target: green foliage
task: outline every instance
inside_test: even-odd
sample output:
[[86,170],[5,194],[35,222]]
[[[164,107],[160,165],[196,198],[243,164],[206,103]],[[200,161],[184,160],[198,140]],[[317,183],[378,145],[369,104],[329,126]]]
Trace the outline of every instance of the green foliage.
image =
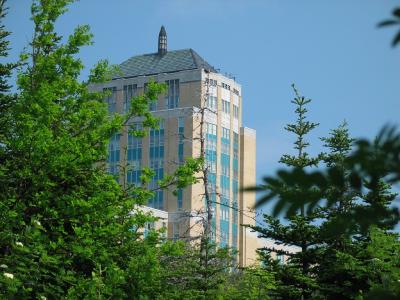
[[[293,168],[278,171],[276,175],[264,178],[265,184],[254,189],[266,192],[260,203],[278,198],[274,210],[274,216],[264,215],[266,225],[252,227],[264,238],[271,238],[279,244],[300,246],[303,251],[293,254],[272,248],[260,249],[263,260],[277,280],[276,296],[285,299],[298,299],[302,297],[313,299],[391,299],[399,296],[398,265],[398,248],[400,244],[398,237],[390,232],[399,220],[399,211],[391,206],[397,195],[391,191],[391,183],[399,180],[400,135],[392,128],[384,128],[374,141],[352,139],[349,135],[347,124],[343,124],[331,131],[329,136],[321,139],[328,151],[318,156],[326,164],[326,169],[313,171],[293,163],[293,159],[288,162]],[[271,253],[284,254],[289,256],[288,263],[282,265],[271,258]],[[286,214],[289,223],[284,225],[275,216],[282,212]],[[305,214],[296,215],[299,210]]]
[[[133,186],[124,191],[104,169],[108,142],[114,134],[120,132],[131,117],[144,117],[143,127],[157,127],[157,121],[148,110],[149,103],[165,90],[165,86],[154,83],[149,84],[147,92],[143,95],[133,99],[131,109],[126,115],[109,115],[103,100],[105,93],[90,91],[90,85],[109,79],[116,69],[103,60],[93,68],[88,81],[82,83],[77,79],[84,65],[77,57],[81,47],[92,44],[92,37],[87,26],[79,26],[62,45],[62,37],[55,32],[55,23],[58,17],[66,11],[66,5],[73,1],[39,0],[32,3],[32,18],[35,28],[30,52],[21,55],[23,67],[18,74],[19,93],[16,97],[5,94],[8,88],[6,81],[14,65],[3,65],[0,69],[2,82],[1,101],[8,105],[1,116],[3,127],[0,143],[1,147],[0,196],[1,200],[0,221],[0,297],[8,299],[39,299],[43,297],[50,299],[154,299],[160,291],[159,254],[159,234],[154,232],[144,239],[140,230],[148,222],[154,221],[153,217],[139,212],[138,205],[146,203],[154,193],[140,186]],[[163,188],[176,186],[181,188],[196,181],[193,174],[199,169],[197,160],[189,160],[187,164],[178,168],[174,174],[163,181]],[[6,33],[0,37],[3,57],[7,53]],[[143,181],[149,181],[150,172],[143,172]]]
[[244,299],[252,300],[263,299],[273,299],[271,296],[276,288],[274,274],[267,269],[259,267],[253,266],[240,271],[231,273],[228,279],[228,281],[225,285],[223,294],[225,299],[239,300]]
[[[395,8],[392,13],[393,17],[394,18],[383,21],[378,24],[378,27],[398,26],[400,25],[400,8]],[[400,32],[398,32],[393,39],[392,44],[393,47],[397,46],[400,42]]]
[[[15,63],[0,63],[0,142],[9,134],[8,130],[12,120],[10,113],[11,108],[14,104],[16,99],[16,95],[7,94],[11,87],[8,82],[13,70],[19,65]],[[6,29],[3,23],[3,21],[6,15],[6,0],[1,0],[0,5],[0,57],[7,57],[9,48],[9,42],[7,39],[10,34]],[[4,150],[0,143],[0,163],[4,154],[3,152]],[[0,171],[1,173],[1,166]]]
[[[337,200],[343,197],[346,184],[355,193],[361,195],[363,191],[368,190],[375,191],[379,190],[383,177],[387,184],[398,182],[400,178],[399,160],[400,154],[400,135],[394,128],[384,127],[373,142],[364,139],[358,140],[354,145],[354,150],[344,160],[345,169],[337,164],[325,169],[316,171],[295,169],[278,171],[276,176],[263,178],[266,184],[259,186],[254,190],[264,190],[268,193],[259,202],[263,203],[277,197],[277,205],[274,210],[275,214],[291,212],[304,205],[309,213],[320,206],[322,200],[326,200],[325,208],[331,208],[337,205]],[[357,223],[365,229],[381,220],[395,225],[399,220],[399,214],[398,210],[387,205],[383,206],[379,204],[381,200],[373,204],[352,207],[343,217],[349,221],[348,230],[352,230],[351,224]],[[290,193],[278,193],[274,191],[287,184],[297,186],[301,189],[310,190],[310,197],[300,197],[296,198]],[[333,190],[336,194],[332,195]]]
[[170,248],[166,256],[161,258],[163,283],[163,293],[161,299],[231,299],[223,294],[227,283],[227,277],[234,266],[234,253],[230,250],[226,248],[218,248],[216,244],[209,242],[206,244],[207,250],[197,244],[192,245],[181,243],[174,244],[172,249]]
[[[322,244],[320,248],[321,256],[319,257],[317,277],[323,294],[329,299],[351,299],[363,297],[362,295],[378,295],[384,275],[387,271],[376,267],[377,258],[375,253],[367,250],[374,246],[385,250],[385,245],[376,243],[376,238],[379,234],[381,238],[392,242],[390,247],[399,247],[399,241],[388,232],[398,221],[397,213],[390,207],[397,195],[391,192],[391,185],[384,180],[390,172],[390,166],[395,166],[390,163],[390,152],[384,157],[381,147],[383,146],[389,149],[393,143],[382,140],[382,134],[373,143],[358,141],[354,145],[363,147],[351,152],[349,146],[354,141],[348,137],[346,128],[341,128],[333,132],[328,147],[332,150],[326,162],[329,168],[335,168],[340,170],[342,184],[338,185],[333,184],[326,191],[327,205],[324,210],[326,218],[321,227]],[[369,164],[368,160],[381,162],[381,165]],[[396,263],[392,261],[388,264],[397,269]],[[392,297],[396,291],[391,291]]]
[[[317,285],[312,273],[316,260],[315,245],[319,243],[319,228],[313,223],[321,216],[318,212],[303,204],[308,201],[313,203],[321,199],[320,191],[314,188],[314,182],[320,180],[317,176],[305,176],[304,168],[317,166],[321,158],[320,156],[313,158],[305,151],[309,144],[306,140],[306,136],[319,125],[307,120],[306,115],[307,111],[306,106],[312,101],[302,97],[294,86],[295,97],[292,102],[296,107],[295,111],[297,119],[295,124],[288,124],[284,129],[296,135],[294,149],[298,151],[296,155],[283,155],[280,162],[293,169],[293,175],[291,170],[280,170],[276,177],[264,177],[264,184],[254,189],[267,193],[259,201],[258,206],[278,196],[279,200],[273,211],[275,215],[283,209],[287,210],[287,225],[282,224],[275,216],[264,215],[265,226],[253,226],[252,229],[259,233],[260,238],[273,239],[276,243],[294,247],[301,250],[296,253],[278,250],[273,247],[268,247],[260,250],[264,263],[268,265],[271,272],[276,273],[277,287],[277,293],[285,299],[297,299],[301,297],[309,297]],[[272,253],[290,256],[287,267],[273,262]],[[287,209],[288,203],[293,204]]]
[[376,282],[372,283],[372,287],[366,299],[378,299],[377,297],[388,299],[397,299],[400,295],[400,249],[399,234],[389,234],[375,227],[371,231],[370,237],[371,241],[368,245],[365,251],[367,255],[371,257],[369,266],[372,272],[377,273],[378,279]]
[[328,148],[331,152],[322,154],[323,159],[328,167],[337,166],[344,167],[344,163],[346,158],[350,152],[356,139],[350,138],[349,133],[347,126],[347,122],[345,121],[337,128],[332,130],[329,137],[321,138],[324,143],[324,147]]
[[[280,299],[397,299],[400,295],[400,245],[398,235],[390,231],[399,220],[399,211],[391,206],[396,196],[391,190],[391,184],[400,181],[400,134],[393,128],[385,127],[374,141],[351,139],[345,123],[322,139],[329,152],[311,158],[306,151],[309,144],[305,138],[318,124],[306,120],[308,100],[301,96],[294,86],[297,122],[286,126],[286,130],[296,135],[294,146],[297,155],[284,154],[280,161],[292,169],[280,170],[276,176],[265,177],[264,184],[254,189],[266,192],[260,204],[278,197],[273,216],[265,215],[266,227],[253,227],[261,236],[274,239],[279,244],[297,246],[301,251],[295,253],[269,248],[259,250],[264,267],[253,267],[239,271],[235,268],[234,255],[230,249],[219,248],[206,238],[195,244],[163,241],[158,231],[152,230],[145,238],[141,232],[146,223],[155,221],[154,217],[141,211],[139,206],[147,203],[155,191],[144,188],[155,174],[150,168],[142,169],[142,186],[120,186],[104,169],[109,138],[129,126],[132,117],[143,118],[143,130],[129,129],[135,136],[144,137],[148,128],[157,128],[158,120],[147,109],[165,90],[165,85],[149,82],[146,93],[132,99],[129,113],[109,115],[103,100],[107,92],[93,92],[90,87],[111,79],[119,70],[104,60],[93,67],[87,81],[77,80],[84,65],[77,57],[81,48],[93,42],[88,26],[78,26],[64,43],[55,30],[56,21],[74,0],[34,0],[32,6],[34,33],[30,51],[22,54],[19,63],[0,64],[0,250],[0,297],[6,299]],[[189,159],[171,174],[158,182],[160,188],[175,191],[197,182],[196,173],[201,172],[204,159]],[[0,56],[7,57],[9,32],[4,28],[5,2],[0,0]],[[18,94],[9,94],[9,77],[18,66]],[[284,265],[272,258],[272,252],[290,257]],[[310,170],[322,161],[326,164],[326,170]],[[275,215],[285,212],[288,223],[282,223]],[[379,24],[385,26],[399,24],[395,19]],[[395,9],[394,16],[399,18],[399,11]],[[400,41],[398,34],[392,44]]]
[[304,151],[310,144],[305,140],[305,136],[319,125],[318,123],[312,123],[306,119],[306,114],[308,111],[306,107],[311,101],[300,95],[294,84],[293,83],[292,87],[295,93],[295,98],[291,101],[296,107],[295,112],[297,117],[296,123],[286,125],[285,130],[295,134],[296,138],[294,144],[294,148],[299,152],[296,156],[285,154],[281,157],[280,162],[292,167],[303,168],[309,166],[314,166],[318,164],[320,158],[310,158],[308,153]]

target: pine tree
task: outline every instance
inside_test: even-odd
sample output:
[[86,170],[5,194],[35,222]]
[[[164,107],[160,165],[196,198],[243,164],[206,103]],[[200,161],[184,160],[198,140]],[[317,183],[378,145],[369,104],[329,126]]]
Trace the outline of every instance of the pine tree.
[[271,272],[267,269],[263,267],[257,266],[251,266],[240,271],[232,273],[229,277],[223,292],[224,298],[222,299],[240,300],[244,299],[249,300],[270,299],[274,299],[273,296],[275,288],[275,274]]
[[[270,181],[266,178],[266,184],[260,187],[259,190],[265,190],[267,194],[264,199],[269,199],[274,197],[278,197],[282,200],[288,197],[294,201],[298,201],[298,210],[292,210],[289,214],[288,225],[284,225],[275,217],[264,215],[264,220],[267,227],[256,226],[252,228],[259,233],[261,238],[270,238],[281,244],[298,247],[300,251],[296,253],[288,253],[284,251],[271,248],[260,249],[268,254],[265,256],[266,263],[271,265],[271,271],[277,274],[277,281],[281,283],[277,288],[277,293],[285,299],[296,299],[309,297],[317,287],[315,279],[312,275],[312,270],[316,260],[316,254],[315,245],[318,244],[319,234],[318,226],[313,223],[320,215],[315,211],[306,211],[306,207],[301,203],[305,202],[303,198],[309,196],[311,187],[296,185],[292,185],[285,175],[285,171],[281,171],[279,180]],[[288,131],[295,134],[296,139],[293,145],[298,154],[294,155],[285,154],[281,157],[280,162],[300,173],[306,168],[317,166],[321,157],[310,157],[306,149],[309,145],[305,137],[319,124],[308,121],[306,117],[307,110],[306,106],[312,101],[301,96],[293,84],[295,97],[292,103],[296,105],[297,122],[293,124],[289,124],[284,128]],[[273,252],[290,256],[288,265],[271,264],[271,260],[269,254]]]
[[[398,221],[398,213],[391,207],[397,195],[391,191],[390,181],[395,183],[398,169],[399,137],[392,131],[382,133],[374,142],[362,140],[355,141],[349,135],[346,123],[332,130],[330,136],[322,139],[329,151],[320,155],[328,170],[311,172],[298,170],[279,171],[276,177],[265,178],[268,194],[263,199],[279,197],[275,210],[290,213],[302,207],[294,201],[301,199],[300,204],[307,206],[307,212],[315,212],[307,215],[312,221],[316,211],[322,225],[318,228],[312,224],[299,235],[294,234],[299,232],[293,229],[293,220],[287,227],[271,216],[266,216],[267,228],[257,228],[262,236],[270,237],[287,244],[295,237],[305,237],[307,232],[313,232],[315,238],[310,250],[313,260],[309,273],[313,289],[308,295],[300,294],[300,284],[295,289],[293,285],[300,278],[305,279],[300,268],[291,262],[296,261],[296,255],[292,256],[287,265],[280,265],[264,254],[264,260],[269,263],[270,270],[276,273],[278,281],[277,295],[286,299],[305,297],[328,299],[353,299],[364,297],[368,299],[391,298],[398,296],[399,287],[395,270],[398,266],[398,261],[385,255],[391,250],[396,256],[398,245],[398,238],[389,232]],[[379,249],[378,240],[386,240],[390,246]],[[292,191],[289,187],[302,187],[296,191]],[[324,198],[326,205],[318,207]]]
[[[178,242],[174,245],[172,245],[173,249],[168,251],[164,257],[161,257],[163,290],[164,292],[160,299],[194,299],[198,300],[203,299],[228,299],[224,293],[228,277],[231,271],[235,266],[232,251],[227,248],[219,248],[215,243],[209,242],[205,244],[197,244],[191,245],[187,243]],[[204,263],[205,258],[204,253],[207,252],[207,264]],[[209,248],[204,250],[205,245]]]
[[[337,218],[350,212],[355,205],[359,192],[352,188],[350,182],[350,171],[347,167],[346,161],[352,149],[355,139],[350,137],[346,122],[344,121],[338,128],[331,130],[329,137],[320,138],[324,143],[324,147],[328,149],[328,152],[322,154],[321,156],[327,168],[335,169],[344,177],[342,184],[328,186],[325,192],[324,198],[331,204],[329,207],[322,209],[325,215],[326,220],[322,226],[322,230],[328,229],[326,233],[328,233],[330,227],[336,226]],[[336,241],[331,241],[339,247],[344,247],[343,243],[345,238],[342,234],[331,237]]]
[[[329,152],[322,154],[324,162],[328,168],[334,168],[340,172],[344,177],[343,184],[327,186],[325,198],[332,205],[322,209],[324,216],[324,220],[321,225],[321,240],[322,244],[319,248],[319,254],[316,272],[320,288],[319,292],[328,299],[345,299],[354,297],[358,294],[360,290],[365,290],[365,275],[363,271],[362,261],[354,255],[358,250],[357,246],[349,235],[344,231],[340,230],[338,222],[342,216],[349,213],[357,204],[359,193],[351,187],[349,180],[350,172],[347,168],[346,160],[350,153],[355,140],[350,137],[346,122],[343,122],[339,127],[331,131],[329,137],[321,138]],[[346,264],[354,265],[352,269],[346,268]]]
[[[10,132],[6,132],[10,127],[12,120],[10,116],[10,111],[16,99],[16,95],[10,94],[9,92],[11,87],[9,81],[13,71],[19,65],[16,63],[0,63],[0,164],[3,160],[5,155],[6,155],[4,146],[5,144],[5,140]],[[5,58],[8,56],[9,47],[9,43],[8,38],[11,33],[7,31],[3,23],[6,16],[7,11],[6,4],[6,0],[0,0],[0,57]]]

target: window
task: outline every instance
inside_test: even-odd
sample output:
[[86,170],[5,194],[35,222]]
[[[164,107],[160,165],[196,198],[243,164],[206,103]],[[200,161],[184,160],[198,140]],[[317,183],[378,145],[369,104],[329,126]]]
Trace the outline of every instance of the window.
[[217,102],[217,98],[213,96],[208,96],[207,100],[206,101],[206,107],[213,111],[217,111],[218,107]]
[[222,131],[221,146],[221,150],[222,154],[230,155],[230,130],[226,128],[222,127]]
[[233,107],[233,116],[235,119],[239,119],[239,108],[238,106],[234,104]]
[[177,192],[177,206],[178,210],[181,210],[183,206],[183,193],[182,189],[179,189]]
[[[127,183],[133,183],[139,186],[141,179],[140,181],[141,171],[142,147],[142,138],[135,136],[133,132],[128,134],[127,149]],[[131,126],[133,130],[142,130],[142,125],[139,123],[135,123]]]
[[221,205],[220,208],[220,220],[227,221],[229,221],[229,207],[225,206],[226,205]]
[[237,203],[233,203],[233,215],[232,213],[233,217],[233,222],[234,224],[238,224],[238,212]]
[[221,247],[226,247],[228,243],[228,239],[229,233],[224,231],[221,231],[221,238],[220,243]]
[[230,157],[230,129],[223,127],[222,126],[221,147],[220,163],[221,169],[220,181],[221,197],[221,202],[229,203],[230,195],[230,162],[231,164]]
[[[149,110],[152,111],[156,111],[157,109],[157,104],[158,102],[156,98],[155,100],[150,102],[149,105]],[[144,93],[146,93],[148,88],[148,83],[144,83]]]
[[150,231],[154,230],[155,226],[154,222],[147,222],[146,224],[145,222],[144,232],[144,236],[145,238],[149,235]]
[[206,123],[206,133],[213,135],[217,135],[217,126],[216,124]]
[[221,85],[224,89],[230,90],[230,85],[227,84],[222,82]]
[[282,254],[277,254],[276,259],[279,263],[280,264],[284,264],[285,262],[285,256]]
[[237,225],[232,225],[232,246],[235,250],[237,247]]
[[164,82],[166,83],[168,88],[167,89],[168,92],[165,98],[166,102],[166,108],[169,109],[177,108],[179,104],[179,91],[180,93],[179,86],[179,79],[174,79],[176,80],[168,80]]
[[215,151],[217,150],[217,146],[216,139],[208,138],[206,136],[206,142],[205,140],[206,145],[204,146],[206,146],[206,150]]
[[115,87],[111,87],[109,88],[105,88],[104,87],[103,92],[107,92],[107,94],[105,100],[106,101],[108,105],[108,109],[109,113],[115,113],[117,110],[117,88]]
[[233,198],[232,200],[233,212],[233,223],[236,224],[238,223],[238,200],[239,186],[238,181],[234,179],[233,181],[232,179],[232,194]]
[[209,172],[214,173],[216,173],[217,162],[216,155],[216,150],[212,150],[215,149],[216,149],[216,139],[207,138],[206,141],[207,145],[205,146],[209,148],[206,148],[206,164]]
[[230,114],[230,102],[222,99],[222,111],[227,114]]
[[183,117],[178,117],[178,128],[184,128],[184,126],[185,118]]
[[178,117],[178,159],[179,163],[183,163],[184,161],[184,120],[185,122],[184,117]]
[[173,240],[175,240],[175,241],[179,239],[180,236],[179,231],[179,224],[177,223],[173,223],[173,227],[172,229],[173,233],[172,231]]
[[209,172],[214,173],[216,173],[217,163],[217,151],[216,153],[217,147],[217,124],[205,123],[206,130],[205,139],[206,161],[207,167]]
[[136,95],[137,89],[137,85],[135,84],[132,84],[128,85],[124,85],[123,89],[124,93],[124,111],[125,113],[129,111],[130,110],[131,102],[132,98]]
[[239,143],[239,137],[238,133],[234,132],[233,133],[233,142],[234,154],[234,158],[237,159],[238,159]]
[[208,186],[209,192],[214,193],[216,192],[216,184],[215,182],[216,178],[215,173],[208,173]]
[[239,136],[237,133],[233,132],[233,178],[237,180],[238,180],[239,174]]
[[239,97],[239,91],[238,90],[234,88],[233,90],[234,94],[238,95]]
[[230,130],[226,128],[222,127],[221,149],[221,161],[222,175],[229,177],[230,175],[230,143],[229,138],[230,134]]
[[222,138],[224,138],[228,140],[230,139],[230,129],[223,127],[222,128]]
[[216,230],[212,229],[210,235],[210,239],[213,241],[215,241],[215,231]]
[[220,185],[221,195],[223,199],[222,198],[222,202],[228,202],[226,203],[230,202],[228,201],[230,197],[230,186],[229,177],[222,175],[220,177]]
[[217,86],[217,80],[212,79],[208,79],[208,77],[205,82],[211,86]]
[[164,130],[165,122],[162,118],[159,123],[159,129],[150,129],[149,138],[149,156],[150,168],[156,173],[149,185],[149,189],[156,190],[154,196],[149,202],[149,206],[155,208],[159,209],[163,209],[163,190],[157,190],[158,186],[157,182],[163,178],[163,174],[164,170],[163,168],[164,160]]
[[161,236],[164,240],[167,236],[167,224],[166,222],[162,222],[162,231]]
[[114,175],[118,175],[119,169],[118,167],[120,159],[120,134],[116,134],[110,139],[109,143],[108,160],[108,171],[109,173]]
[[229,177],[230,175],[230,168],[229,164],[223,164],[221,167],[222,171],[222,175],[227,176]]
[[150,162],[154,160],[162,159],[164,155],[164,120],[160,120],[159,129],[151,129],[150,132],[149,136],[150,156]]

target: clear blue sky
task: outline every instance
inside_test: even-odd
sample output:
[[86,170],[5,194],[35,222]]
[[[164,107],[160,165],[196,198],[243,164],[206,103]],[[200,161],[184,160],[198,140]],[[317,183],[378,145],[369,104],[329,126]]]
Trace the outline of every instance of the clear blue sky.
[[[400,47],[393,49],[389,45],[396,30],[375,28],[378,22],[389,17],[393,8],[400,5],[400,1],[390,0],[233,0],[82,0],[70,6],[70,11],[61,18],[58,24],[58,31],[66,36],[77,24],[89,24],[94,35],[94,45],[83,50],[81,57],[88,69],[99,59],[106,58],[117,65],[131,56],[156,51],[158,34],[161,24],[166,26],[169,49],[193,48],[210,63],[222,71],[233,74],[242,85],[243,97],[243,115],[244,125],[257,129],[257,174],[259,179],[266,174],[272,174],[279,166],[277,162],[282,153],[290,150],[293,137],[283,130],[285,124],[294,120],[293,106],[289,103],[294,96],[290,86],[294,82],[302,93],[313,100],[309,108],[310,119],[321,124],[310,139],[313,146],[311,152],[316,154],[322,150],[318,137],[324,136],[345,119],[348,121],[351,132],[355,137],[373,137],[382,125],[389,122],[399,125],[400,109]],[[29,41],[33,33],[30,18],[30,0],[9,0],[10,11],[5,24],[13,32],[11,57],[15,58]]]

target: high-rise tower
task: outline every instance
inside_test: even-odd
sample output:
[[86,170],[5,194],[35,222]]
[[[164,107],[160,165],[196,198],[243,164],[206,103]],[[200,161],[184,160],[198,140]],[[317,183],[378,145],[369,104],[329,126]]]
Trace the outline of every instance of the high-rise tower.
[[[167,51],[167,34],[162,25],[158,40],[158,49],[156,53],[133,56],[119,65],[123,75],[117,76],[107,83],[96,87],[96,89],[110,89],[113,93],[106,99],[110,113],[128,111],[131,97],[145,92],[147,82],[152,81],[167,83],[168,88],[166,94],[162,96],[150,108],[156,116],[161,118],[159,129],[151,129],[146,138],[140,138],[130,135],[126,129],[110,141],[108,167],[110,172],[119,176],[120,181],[138,185],[143,166],[150,166],[156,174],[149,187],[157,189],[157,181],[173,171],[187,157],[196,157],[200,156],[199,108],[206,106],[204,133],[206,148],[206,160],[208,167],[208,178],[213,210],[212,230],[214,239],[219,245],[232,247],[239,250],[239,261],[241,266],[247,265],[255,255],[254,236],[249,237],[245,228],[241,224],[254,224],[254,213],[250,210],[254,207],[255,199],[254,194],[241,192],[241,187],[255,186],[255,131],[242,126],[242,106],[247,104],[242,99],[241,85],[234,79],[225,76],[208,63],[192,49]],[[168,212],[168,237],[172,239],[195,237],[198,233],[195,224],[199,220],[194,216],[205,209],[204,188],[201,182],[180,191],[175,195],[167,191],[158,190],[147,206]],[[140,129],[142,119],[130,119],[132,125]],[[122,164],[128,168],[119,168]]]

